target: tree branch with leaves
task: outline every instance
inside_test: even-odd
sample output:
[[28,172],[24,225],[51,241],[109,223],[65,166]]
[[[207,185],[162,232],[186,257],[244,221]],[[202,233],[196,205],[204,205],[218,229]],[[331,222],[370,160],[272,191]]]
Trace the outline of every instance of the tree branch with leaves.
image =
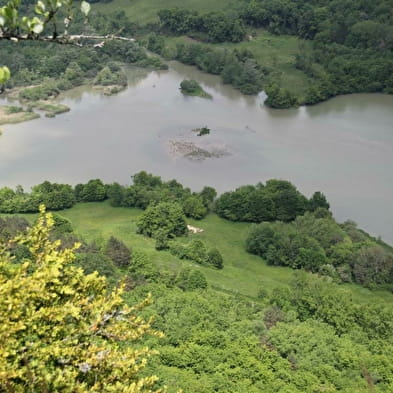
[[[40,41],[81,46],[90,45],[94,47],[102,47],[106,41],[114,39],[125,41],[134,42],[135,40],[131,38],[114,35],[91,35],[79,34],[69,35],[68,29],[76,13],[81,13],[85,19],[85,23],[87,23],[91,7],[89,3],[83,0],[80,4],[80,8],[76,6],[74,0],[38,0],[33,6],[28,16],[21,9],[21,0],[10,0],[6,5],[0,8],[0,40],[7,40],[15,42],[24,41]],[[11,75],[10,70],[6,66],[0,67],[0,94],[3,90],[1,87],[10,79]]]

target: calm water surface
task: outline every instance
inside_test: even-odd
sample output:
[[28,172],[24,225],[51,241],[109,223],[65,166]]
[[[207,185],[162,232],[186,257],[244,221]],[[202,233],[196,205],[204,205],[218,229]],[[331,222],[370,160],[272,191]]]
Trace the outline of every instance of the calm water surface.
[[[230,87],[221,85],[217,77],[204,74],[190,67],[172,63],[170,71],[146,73],[142,70],[130,70],[130,88],[116,96],[106,97],[85,89],[73,91],[63,100],[72,110],[53,119],[43,118],[22,124],[3,126],[4,132],[0,139],[0,186],[13,186],[20,184],[27,188],[44,180],[75,183],[98,177],[108,182],[118,181],[124,184],[129,183],[131,174],[143,169],[168,179],[175,178],[196,190],[206,185],[211,185],[221,192],[242,185],[274,178],[289,179],[307,196],[317,189],[323,191],[329,199],[336,218],[340,221],[350,218],[358,222],[361,227],[393,244],[393,96],[377,95],[352,95],[339,97],[313,107],[282,111],[271,110],[263,106],[263,93],[258,97],[245,97]],[[170,148],[172,140],[190,141],[205,149],[224,151],[228,154],[221,157],[192,160],[173,154]],[[213,96],[213,100],[183,96],[179,91],[179,84],[183,78],[195,78]],[[211,135],[198,137],[190,130],[207,125],[211,130]]]

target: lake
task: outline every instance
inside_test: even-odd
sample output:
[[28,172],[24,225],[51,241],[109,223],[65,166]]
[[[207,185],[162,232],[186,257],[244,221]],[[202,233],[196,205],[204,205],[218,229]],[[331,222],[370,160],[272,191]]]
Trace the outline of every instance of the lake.
[[[71,107],[71,112],[52,118],[43,118],[22,124],[2,126],[4,133],[0,138],[0,186],[15,186],[20,183],[26,189],[45,180],[75,184],[93,178],[100,178],[107,182],[129,183],[131,174],[144,170],[160,175],[165,179],[175,178],[196,191],[209,184],[222,192],[244,184],[252,184],[272,178],[289,179],[307,196],[320,189],[327,197],[337,220],[343,221],[349,218],[357,222],[359,226],[393,245],[393,96],[378,94],[365,94],[341,96],[315,106],[288,110],[274,110],[263,106],[264,94],[254,97],[244,96],[229,86],[222,85],[218,77],[202,73],[194,68],[173,62],[168,71],[153,72],[137,69],[129,69],[130,88],[116,96],[106,97],[86,88],[74,89],[61,100]],[[182,96],[178,85],[185,78],[197,80],[214,99]],[[205,125],[211,130],[209,135],[199,137],[191,130]]]

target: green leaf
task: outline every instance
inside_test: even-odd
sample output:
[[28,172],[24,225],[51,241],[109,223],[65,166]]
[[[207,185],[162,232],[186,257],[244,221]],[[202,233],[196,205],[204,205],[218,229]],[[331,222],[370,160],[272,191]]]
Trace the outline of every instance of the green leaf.
[[44,3],[40,0],[39,0],[36,5],[35,8],[35,12],[40,15],[41,15],[45,14],[46,8]]
[[85,1],[82,1],[81,6],[81,12],[87,17],[90,11],[90,7],[91,8],[89,3]]
[[3,84],[7,82],[11,75],[10,71],[9,71],[8,67],[0,67],[0,84]]

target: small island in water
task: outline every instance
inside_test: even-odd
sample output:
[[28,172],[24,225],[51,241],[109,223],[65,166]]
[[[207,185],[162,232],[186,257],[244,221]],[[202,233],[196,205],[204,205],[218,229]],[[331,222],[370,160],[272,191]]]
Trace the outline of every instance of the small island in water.
[[196,80],[183,80],[180,84],[180,88],[181,92],[185,95],[194,96],[211,99],[212,97],[210,94],[203,90],[203,89]]

